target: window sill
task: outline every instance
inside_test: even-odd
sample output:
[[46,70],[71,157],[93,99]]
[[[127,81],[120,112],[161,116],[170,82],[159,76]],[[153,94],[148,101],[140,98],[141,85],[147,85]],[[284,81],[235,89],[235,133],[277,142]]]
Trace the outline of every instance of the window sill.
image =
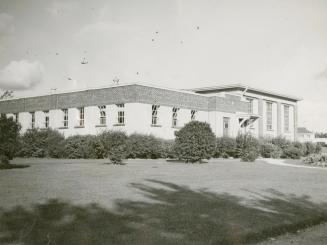
[[85,126],[74,126],[74,128],[85,128]]
[[112,126],[125,126],[125,124],[115,124]]
[[162,125],[151,124],[151,127],[162,127]]
[[183,127],[177,126],[173,126],[170,128],[177,129],[181,129]]
[[107,125],[105,124],[101,125],[100,123],[99,125],[95,125],[95,127],[107,127]]
[[68,126],[64,126],[62,127],[58,127],[58,129],[68,129]]

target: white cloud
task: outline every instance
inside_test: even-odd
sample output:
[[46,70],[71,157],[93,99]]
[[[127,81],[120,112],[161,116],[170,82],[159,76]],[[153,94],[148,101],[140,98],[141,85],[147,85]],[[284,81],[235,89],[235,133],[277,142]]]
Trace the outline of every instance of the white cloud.
[[40,62],[36,61],[32,62],[25,60],[21,60],[19,61],[12,61],[5,67],[0,71],[0,88],[5,89],[22,90],[26,90],[32,88],[38,84],[38,83],[42,82],[44,74],[44,70],[43,66]]

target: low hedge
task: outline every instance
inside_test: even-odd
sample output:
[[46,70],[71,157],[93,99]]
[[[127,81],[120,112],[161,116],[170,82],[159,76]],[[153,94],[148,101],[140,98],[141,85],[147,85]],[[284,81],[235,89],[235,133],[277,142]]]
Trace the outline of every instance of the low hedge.
[[[118,154],[123,158],[155,159],[160,158],[178,158],[174,141],[161,139],[151,135],[135,134],[128,136],[123,132],[117,131],[106,131],[98,135],[77,135],[66,138],[56,130],[48,129],[30,129],[19,137],[19,150],[15,156],[24,157],[57,158],[85,158],[100,159],[107,158],[111,156],[116,159]],[[243,134],[235,138],[221,137],[216,138],[215,146],[215,150],[212,157],[232,158],[240,158],[245,161],[252,161],[260,155],[265,158],[289,158],[298,159],[302,157],[320,153],[321,149],[321,145],[308,142],[304,143],[296,142],[292,142],[284,138],[280,137],[269,139],[260,139],[260,141],[248,134]]]

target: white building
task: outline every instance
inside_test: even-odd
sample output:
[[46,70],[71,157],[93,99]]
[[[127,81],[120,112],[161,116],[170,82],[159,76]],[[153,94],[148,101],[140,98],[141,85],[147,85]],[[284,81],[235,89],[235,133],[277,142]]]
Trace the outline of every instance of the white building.
[[224,136],[235,137],[240,132],[250,132],[257,137],[274,137],[280,135],[292,140],[296,140],[297,116],[297,103],[300,99],[295,97],[248,87],[240,84],[187,90],[176,90],[141,84],[133,83],[93,89],[14,99],[0,100],[0,113],[6,114],[15,118],[22,126],[22,133],[29,128],[55,128],[67,136],[78,134],[96,134],[106,129],[115,130],[123,130],[128,134],[135,133],[152,134],[156,136],[169,139],[174,138],[174,132],[191,120],[195,120],[208,122],[217,136]]
[[297,137],[298,141],[303,142],[314,142],[315,138],[315,136],[314,132],[310,131],[304,127],[298,127],[297,130]]

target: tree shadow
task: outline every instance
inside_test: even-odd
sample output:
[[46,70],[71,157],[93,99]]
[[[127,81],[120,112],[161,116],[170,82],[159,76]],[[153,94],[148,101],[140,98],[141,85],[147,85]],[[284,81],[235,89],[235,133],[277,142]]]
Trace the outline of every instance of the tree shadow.
[[0,170],[6,170],[20,168],[25,168],[30,167],[30,165],[26,165],[25,163],[25,165],[21,164],[1,164],[0,162]]
[[123,200],[117,201],[115,209],[106,209],[96,204],[81,206],[58,200],[50,200],[44,204],[37,204],[31,209],[16,207],[10,210],[2,210],[0,216],[0,243],[45,244],[93,245],[102,244],[221,244],[241,244],[255,242],[288,232],[293,232],[305,227],[327,221],[327,215],[326,204],[317,204],[310,201],[308,196],[285,195],[272,189],[267,191],[265,195],[255,194],[259,197],[250,202],[235,196],[226,193],[218,194],[203,190],[195,191],[190,188],[170,183],[152,180],[148,180],[148,184],[131,184],[136,190],[141,190],[146,197],[150,198],[153,202]]

